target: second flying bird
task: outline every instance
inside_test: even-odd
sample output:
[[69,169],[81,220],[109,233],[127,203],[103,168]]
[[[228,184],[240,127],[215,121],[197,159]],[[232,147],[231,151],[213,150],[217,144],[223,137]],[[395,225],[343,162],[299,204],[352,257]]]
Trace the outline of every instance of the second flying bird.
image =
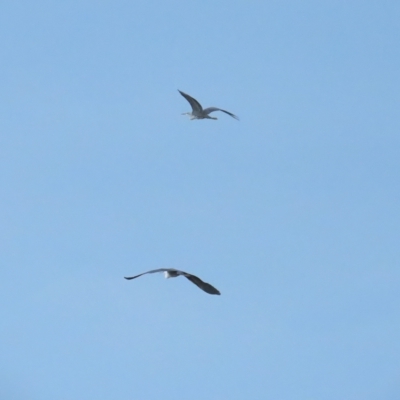
[[179,90],[178,90],[181,95],[189,102],[192,108],[192,112],[183,113],[182,115],[189,115],[191,120],[196,119],[211,119],[218,120],[216,119],[218,118],[209,116],[210,113],[216,111],[221,111],[225,113],[238,120],[240,119],[235,115],[234,114],[222,109],[214,107],[209,107],[205,109],[203,109],[201,105],[197,100],[185,93]]

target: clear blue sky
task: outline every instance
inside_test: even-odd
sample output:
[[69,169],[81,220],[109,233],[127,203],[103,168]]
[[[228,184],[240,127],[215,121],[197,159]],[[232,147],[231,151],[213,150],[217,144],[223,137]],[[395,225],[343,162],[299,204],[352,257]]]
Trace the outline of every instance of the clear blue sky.
[[[314,400],[396,400],[400,398],[400,45],[400,3],[396,1],[156,1],[152,0],[76,1],[3,1],[0,7],[0,247],[1,278],[0,283],[0,398],[7,400],[178,400]],[[222,296],[208,296],[182,277],[166,281],[162,275],[149,275],[128,283],[122,277],[165,266],[193,272],[222,291]],[[220,112],[217,121],[192,121],[180,114],[191,109],[176,89],[189,93],[206,106],[217,106],[238,114],[239,122]]]

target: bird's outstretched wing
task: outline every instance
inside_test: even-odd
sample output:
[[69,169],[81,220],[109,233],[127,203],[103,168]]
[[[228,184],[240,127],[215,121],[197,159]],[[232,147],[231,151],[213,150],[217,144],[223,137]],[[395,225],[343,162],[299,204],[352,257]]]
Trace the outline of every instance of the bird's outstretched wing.
[[210,284],[203,281],[199,278],[196,276],[180,271],[178,272],[182,272],[182,275],[186,277],[189,280],[196,285],[201,289],[207,293],[210,294],[216,295],[220,295],[220,294],[219,290],[218,290]]
[[189,102],[191,106],[193,111],[199,111],[199,112],[203,111],[203,109],[201,105],[197,100],[185,93],[179,90],[178,90],[181,95]]
[[157,269],[148,271],[137,275],[132,277],[124,277],[125,279],[130,280],[134,279],[146,274],[161,272],[164,272],[170,270],[167,268],[160,268],[162,269]]
[[206,114],[210,114],[212,112],[217,111],[221,111],[225,113],[238,120],[239,120],[239,117],[234,114],[222,109],[215,107],[209,107],[205,109],[202,111]]

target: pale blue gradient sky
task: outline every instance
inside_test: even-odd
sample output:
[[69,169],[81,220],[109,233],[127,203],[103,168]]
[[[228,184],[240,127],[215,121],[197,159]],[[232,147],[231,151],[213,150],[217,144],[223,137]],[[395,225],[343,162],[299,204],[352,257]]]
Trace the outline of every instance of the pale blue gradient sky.
[[[0,6],[0,186],[0,233],[2,277],[0,281],[0,398],[7,400],[159,400],[250,400],[353,400],[397,400],[400,396],[400,120],[400,3],[396,1],[107,1],[37,1],[4,1]],[[162,266],[190,271],[219,288],[223,296],[208,296],[183,278],[165,281],[162,276],[148,276],[129,282],[122,277]],[[205,106],[217,106],[238,114],[239,122],[220,112],[218,121],[192,121],[180,114],[191,109],[176,89],[190,93]]]

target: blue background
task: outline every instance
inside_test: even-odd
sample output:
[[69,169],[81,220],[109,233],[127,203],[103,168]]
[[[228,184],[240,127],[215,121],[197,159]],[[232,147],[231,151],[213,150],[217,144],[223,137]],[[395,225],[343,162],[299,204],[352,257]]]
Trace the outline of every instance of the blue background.
[[[400,119],[400,3],[396,1],[143,1],[16,1],[3,1],[0,7],[0,264],[0,398],[7,400],[205,399],[214,400],[400,399],[400,227]],[[149,275],[128,283],[122,277],[161,267],[184,269],[217,286],[223,296],[209,296],[183,278],[166,280],[160,275]],[[220,112],[217,120],[192,121],[180,114],[191,109],[177,89],[189,93],[205,106],[218,106],[239,115],[239,122]]]

